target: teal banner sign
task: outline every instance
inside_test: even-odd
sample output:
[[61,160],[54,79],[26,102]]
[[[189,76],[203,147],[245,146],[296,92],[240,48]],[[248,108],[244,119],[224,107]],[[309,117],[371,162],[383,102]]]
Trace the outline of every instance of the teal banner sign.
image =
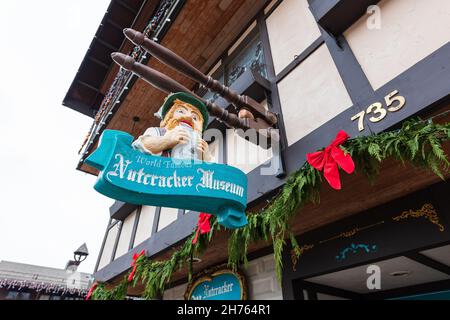
[[226,165],[192,160],[176,159],[145,154],[132,148],[133,137],[125,132],[113,130],[105,130],[101,136],[99,146],[84,162],[89,165],[99,170],[98,179],[94,187],[100,193],[114,199],[133,204],[178,208],[208,213],[216,215],[219,223],[227,228],[238,228],[248,224],[245,212],[247,200],[247,178],[244,172],[234,167]]
[[239,272],[234,272],[231,270],[223,268],[211,273],[204,273],[196,278],[188,287],[185,294],[185,300],[245,300],[247,297],[247,291],[245,279]]

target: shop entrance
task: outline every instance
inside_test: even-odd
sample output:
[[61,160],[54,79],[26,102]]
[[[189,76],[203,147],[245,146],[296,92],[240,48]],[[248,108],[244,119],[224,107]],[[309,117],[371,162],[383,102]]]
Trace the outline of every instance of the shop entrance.
[[450,244],[416,252],[414,252],[388,259],[372,262],[368,264],[361,265],[300,280],[293,280],[294,298],[306,300],[329,300],[352,299],[360,300],[383,299],[416,300],[450,300]]
[[283,298],[316,300],[333,299],[450,299],[450,203],[448,199],[450,184],[442,182],[395,200],[312,230],[297,237],[298,248],[294,250],[289,244],[283,252]]

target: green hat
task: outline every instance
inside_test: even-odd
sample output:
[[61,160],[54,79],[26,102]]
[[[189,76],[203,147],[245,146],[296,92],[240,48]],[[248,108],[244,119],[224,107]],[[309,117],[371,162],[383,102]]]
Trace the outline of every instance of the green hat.
[[205,131],[208,125],[209,116],[206,105],[201,101],[190,94],[182,92],[174,93],[167,96],[167,97],[161,108],[161,115],[164,120],[166,113],[170,110],[173,105],[175,100],[177,99],[189,104],[195,107],[199,110],[203,117],[203,131]]

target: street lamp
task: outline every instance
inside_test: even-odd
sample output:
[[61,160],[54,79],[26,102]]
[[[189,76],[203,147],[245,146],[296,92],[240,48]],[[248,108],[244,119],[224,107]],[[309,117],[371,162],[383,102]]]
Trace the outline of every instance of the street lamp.
[[79,264],[85,260],[89,254],[86,244],[84,243],[83,245],[79,247],[75,252],[74,250],[74,260],[70,260],[68,261],[65,269],[68,270],[76,271]]
[[79,263],[83,262],[87,257],[89,253],[88,254],[88,250],[86,245],[85,243],[77,249],[74,253],[74,260]]

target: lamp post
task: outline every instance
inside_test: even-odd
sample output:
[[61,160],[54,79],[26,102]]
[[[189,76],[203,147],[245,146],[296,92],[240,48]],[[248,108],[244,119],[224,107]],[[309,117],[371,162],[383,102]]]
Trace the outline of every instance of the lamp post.
[[76,271],[81,262],[82,262],[86,259],[89,254],[86,244],[84,242],[84,244],[74,251],[74,260],[70,260],[68,261],[65,269],[67,270]]

